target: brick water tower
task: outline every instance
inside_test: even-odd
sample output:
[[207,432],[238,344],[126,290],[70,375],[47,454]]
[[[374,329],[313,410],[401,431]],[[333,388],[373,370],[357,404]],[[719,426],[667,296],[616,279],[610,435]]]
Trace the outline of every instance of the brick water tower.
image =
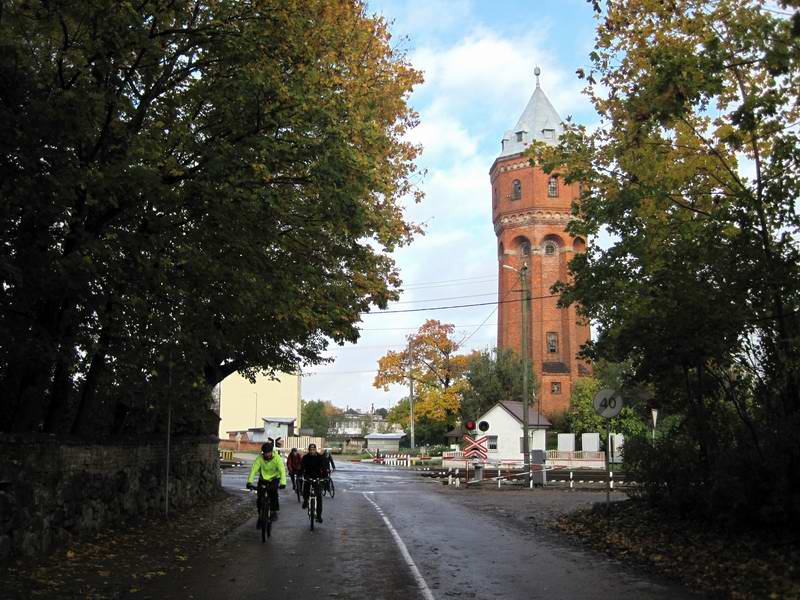
[[540,406],[528,419],[534,424],[538,411],[547,416],[553,416],[567,409],[574,380],[591,373],[590,364],[575,357],[581,345],[588,341],[590,334],[589,325],[581,324],[574,305],[566,309],[557,307],[558,299],[550,290],[555,282],[569,280],[568,264],[575,254],[586,250],[585,240],[570,235],[565,228],[570,219],[572,202],[580,198],[579,183],[565,184],[562,179],[545,173],[540,167],[532,166],[526,151],[534,140],[554,145],[563,131],[560,117],[539,85],[540,70],[536,67],[536,88],[515,127],[503,135],[501,151],[490,170],[492,190],[492,217],[497,239],[499,288],[498,293],[498,347],[522,351],[522,297],[519,271],[526,265],[530,298],[528,351],[539,385],[535,392]]

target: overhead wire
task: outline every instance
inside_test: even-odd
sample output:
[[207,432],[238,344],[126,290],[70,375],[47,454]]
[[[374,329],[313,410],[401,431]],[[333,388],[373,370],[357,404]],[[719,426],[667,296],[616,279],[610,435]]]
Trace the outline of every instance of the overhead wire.
[[[497,301],[457,305],[452,305],[433,307],[427,307],[414,309],[385,310],[370,312],[362,312],[361,315],[373,315],[392,314],[444,310],[464,308],[469,308],[481,306],[488,306],[522,301],[522,299],[512,299],[510,300],[501,300]],[[558,297],[558,294],[550,294],[534,297],[530,297],[530,300],[537,300]]]
[[[496,313],[499,308],[499,303],[493,309],[482,322],[482,323],[475,328],[472,332],[456,344],[460,348],[467,341]],[[505,294],[501,301],[505,300],[511,292],[517,288],[517,282]]]

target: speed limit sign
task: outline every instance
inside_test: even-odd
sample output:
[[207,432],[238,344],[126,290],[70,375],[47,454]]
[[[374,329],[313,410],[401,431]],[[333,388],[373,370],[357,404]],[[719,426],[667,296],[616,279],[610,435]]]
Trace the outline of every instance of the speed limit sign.
[[603,388],[596,393],[593,400],[593,405],[597,414],[604,418],[609,419],[618,416],[623,406],[623,400],[621,395],[614,390],[609,388]]

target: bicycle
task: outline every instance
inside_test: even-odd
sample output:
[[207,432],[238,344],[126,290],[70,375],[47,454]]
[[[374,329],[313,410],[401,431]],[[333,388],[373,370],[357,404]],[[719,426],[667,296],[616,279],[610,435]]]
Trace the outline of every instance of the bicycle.
[[317,496],[320,492],[319,488],[320,486],[320,479],[308,479],[307,481],[310,483],[309,488],[308,507],[307,507],[310,524],[310,531],[314,530],[316,515],[317,501]]
[[323,480],[322,489],[322,496],[329,495],[332,500],[335,494],[335,486],[332,479],[329,475],[327,478]]
[[258,495],[258,488],[264,489],[258,509],[258,513],[261,524],[260,528],[261,532],[262,543],[265,543],[267,537],[271,537],[272,521],[272,513],[269,498],[266,487],[272,484],[272,481],[265,481],[261,480],[256,487],[249,486],[247,489]]

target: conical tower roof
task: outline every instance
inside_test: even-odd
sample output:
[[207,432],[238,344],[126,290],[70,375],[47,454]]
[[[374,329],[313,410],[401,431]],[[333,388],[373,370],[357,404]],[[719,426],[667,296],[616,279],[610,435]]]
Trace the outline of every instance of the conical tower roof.
[[513,130],[506,131],[502,141],[500,157],[506,156],[523,152],[530,146],[533,141],[539,141],[554,145],[563,132],[562,120],[540,86],[539,81],[540,68],[534,70],[536,77],[536,87],[528,103]]

